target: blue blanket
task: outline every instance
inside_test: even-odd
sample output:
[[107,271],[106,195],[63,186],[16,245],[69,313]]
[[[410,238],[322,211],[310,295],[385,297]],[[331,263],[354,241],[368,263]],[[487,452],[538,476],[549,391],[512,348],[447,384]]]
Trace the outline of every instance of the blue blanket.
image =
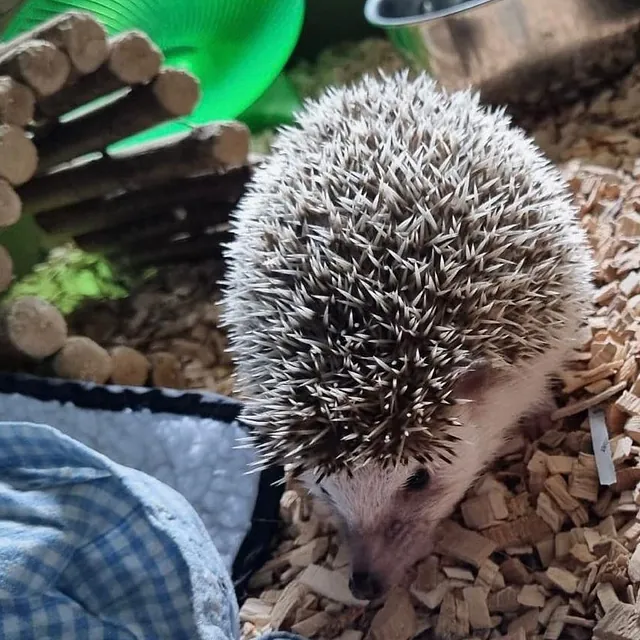
[[79,640],[231,640],[239,637],[238,608],[229,574],[200,517],[183,496],[160,481],[132,468],[122,466],[49,426],[26,423],[0,422],[0,640],[56,639]]

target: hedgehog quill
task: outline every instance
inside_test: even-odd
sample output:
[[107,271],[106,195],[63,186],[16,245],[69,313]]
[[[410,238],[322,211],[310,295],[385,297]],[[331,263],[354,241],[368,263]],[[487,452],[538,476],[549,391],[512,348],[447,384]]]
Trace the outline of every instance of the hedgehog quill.
[[402,73],[366,78],[348,88],[331,88],[298,115],[296,125],[280,131],[268,160],[259,168],[233,216],[233,241],[225,248],[229,267],[226,277],[223,314],[236,364],[239,390],[245,400],[244,415],[263,464],[282,464],[301,477],[312,492],[332,505],[351,548],[351,590],[362,599],[376,599],[401,580],[410,566],[430,553],[437,524],[450,514],[476,478],[494,458],[521,418],[544,412],[550,402],[549,380],[559,371],[591,306],[593,262],[590,249],[562,176],[502,110],[487,110],[473,92],[444,93],[424,74],[413,79]]

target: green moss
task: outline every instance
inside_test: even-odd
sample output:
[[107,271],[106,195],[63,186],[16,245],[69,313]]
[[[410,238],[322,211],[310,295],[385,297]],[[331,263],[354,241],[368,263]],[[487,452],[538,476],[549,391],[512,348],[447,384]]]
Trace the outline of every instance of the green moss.
[[26,295],[34,295],[39,296],[57,306],[63,314],[69,314],[83,301],[89,299],[113,299],[126,297],[134,283],[133,278],[119,272],[100,256],[86,253],[71,244],[53,249],[46,260],[36,265],[31,272],[12,286],[6,295],[8,299]]

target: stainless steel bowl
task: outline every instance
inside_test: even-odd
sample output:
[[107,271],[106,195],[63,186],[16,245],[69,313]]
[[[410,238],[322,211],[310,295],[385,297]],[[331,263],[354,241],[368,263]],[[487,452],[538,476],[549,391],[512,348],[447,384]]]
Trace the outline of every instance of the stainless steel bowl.
[[497,103],[518,103],[537,104],[542,99],[572,100],[585,87],[593,86],[631,66],[637,60],[640,25],[640,0],[367,0],[364,12],[368,22],[387,30],[390,38],[415,66],[427,69],[445,88],[458,89],[472,86],[479,90],[486,101]]

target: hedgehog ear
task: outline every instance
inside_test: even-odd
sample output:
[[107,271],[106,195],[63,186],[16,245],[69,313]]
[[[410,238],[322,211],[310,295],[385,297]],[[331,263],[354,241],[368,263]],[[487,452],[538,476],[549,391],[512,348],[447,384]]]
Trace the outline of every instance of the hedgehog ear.
[[495,383],[498,372],[491,365],[488,361],[483,360],[479,360],[464,368],[460,371],[459,376],[455,384],[452,395],[458,401],[477,401],[487,389]]

